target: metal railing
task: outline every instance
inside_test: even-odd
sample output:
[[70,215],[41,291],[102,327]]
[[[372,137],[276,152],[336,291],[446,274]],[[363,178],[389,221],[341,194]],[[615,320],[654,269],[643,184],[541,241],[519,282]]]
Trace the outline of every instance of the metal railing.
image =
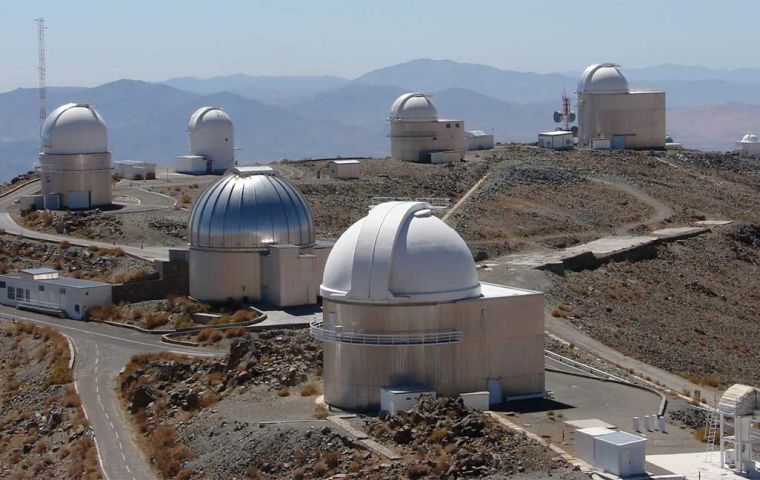
[[605,379],[625,383],[631,383],[631,382],[623,378],[596,368],[586,364],[581,363],[548,350],[545,350],[545,356],[554,360],[590,374]]
[[404,346],[427,345],[438,345],[458,343],[462,341],[463,335],[461,331],[452,331],[406,332],[402,333],[386,334],[362,333],[345,331],[340,327],[324,327],[322,320],[315,320],[310,323],[310,335],[318,340],[369,346]]

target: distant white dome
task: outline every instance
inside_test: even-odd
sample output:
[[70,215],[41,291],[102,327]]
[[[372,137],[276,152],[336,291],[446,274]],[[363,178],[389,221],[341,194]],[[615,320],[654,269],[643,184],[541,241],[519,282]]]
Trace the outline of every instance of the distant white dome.
[[416,302],[420,303],[447,302],[479,296],[481,289],[473,258],[464,240],[451,228],[438,218],[432,215],[428,204],[417,202],[388,202],[373,208],[368,215],[354,224],[339,238],[328,257],[320,290],[323,297],[339,301],[378,303]]
[[429,95],[422,93],[406,93],[397,98],[392,105],[389,116],[389,120],[394,121],[417,122],[421,122],[438,121],[438,116],[437,111]]
[[629,92],[629,84],[617,65],[610,63],[593,64],[586,68],[582,75],[578,84],[578,93],[625,93]]
[[758,136],[754,134],[748,134],[750,133],[743,135],[741,142],[746,143],[758,143]]
[[107,128],[101,116],[93,106],[85,103],[68,103],[57,108],[49,114],[42,128],[42,154],[91,154],[104,153],[108,151]]
[[216,128],[222,129],[231,128],[232,124],[232,121],[228,114],[220,108],[207,106],[200,108],[193,113],[188,124],[188,131],[192,132],[203,129]]

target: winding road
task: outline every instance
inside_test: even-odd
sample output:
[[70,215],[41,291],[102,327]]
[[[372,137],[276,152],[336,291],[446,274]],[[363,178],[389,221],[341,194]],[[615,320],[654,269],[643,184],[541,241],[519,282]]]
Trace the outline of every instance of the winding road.
[[21,312],[9,307],[0,306],[0,321],[10,322],[14,320],[30,322],[42,326],[51,326],[70,338],[75,351],[75,363],[74,367],[75,385],[80,395],[83,408],[94,432],[99,461],[105,480],[144,480],[156,478],[133,438],[134,432],[118,401],[116,379],[119,372],[133,355],[140,353],[153,353],[167,351],[193,356],[219,356],[223,351],[186,347],[162,343],[159,336],[144,333],[99,323],[79,322],[67,319],[60,319],[30,312]]

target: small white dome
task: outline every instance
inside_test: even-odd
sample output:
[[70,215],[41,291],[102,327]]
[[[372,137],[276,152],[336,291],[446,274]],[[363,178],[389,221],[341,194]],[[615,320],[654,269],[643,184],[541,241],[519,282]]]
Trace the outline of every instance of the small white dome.
[[758,141],[758,136],[754,134],[750,134],[748,133],[743,136],[741,141],[744,143],[757,143]]
[[70,103],[58,107],[49,114],[42,128],[42,154],[91,154],[104,153],[108,151],[107,128],[102,118],[92,105],[81,103]]
[[578,93],[625,93],[629,92],[629,86],[627,80],[620,70],[618,65],[610,63],[593,64],[586,68],[581,77],[578,86]]
[[218,107],[213,107],[207,106],[197,109],[191,116],[188,126],[188,131],[192,132],[203,129],[210,128],[227,128],[232,126],[232,121],[228,114]]
[[474,261],[466,244],[458,233],[432,214],[428,204],[417,202],[388,202],[373,208],[368,215],[354,224],[339,238],[328,257],[320,290],[323,297],[333,300],[363,303],[386,303],[415,302],[420,303],[447,302],[480,296],[480,285]]
[[438,121],[438,116],[437,111],[429,95],[422,93],[406,93],[397,98],[391,106],[389,121],[420,122]]

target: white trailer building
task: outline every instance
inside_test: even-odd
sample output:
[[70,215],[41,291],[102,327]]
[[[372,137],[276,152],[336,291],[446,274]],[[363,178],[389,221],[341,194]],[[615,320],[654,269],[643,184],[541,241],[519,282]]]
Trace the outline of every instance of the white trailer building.
[[329,175],[333,178],[340,179],[355,179],[360,177],[360,162],[357,160],[334,160],[329,163],[328,170]]
[[73,319],[80,320],[84,319],[89,309],[112,303],[112,284],[65,277],[60,277],[58,271],[48,268],[34,268],[22,270],[16,275],[0,275],[0,303],[20,309],[30,310],[48,314],[63,316]]
[[494,147],[494,135],[480,130],[474,130],[472,131],[465,131],[466,147],[468,151],[479,150],[486,150]]
[[151,180],[156,178],[156,164],[153,162],[129,160],[122,160],[113,162],[115,174],[125,179],[132,180]]
[[538,146],[551,149],[559,150],[568,149],[572,149],[574,145],[573,134],[571,131],[561,131],[555,131],[540,133],[538,135]]

